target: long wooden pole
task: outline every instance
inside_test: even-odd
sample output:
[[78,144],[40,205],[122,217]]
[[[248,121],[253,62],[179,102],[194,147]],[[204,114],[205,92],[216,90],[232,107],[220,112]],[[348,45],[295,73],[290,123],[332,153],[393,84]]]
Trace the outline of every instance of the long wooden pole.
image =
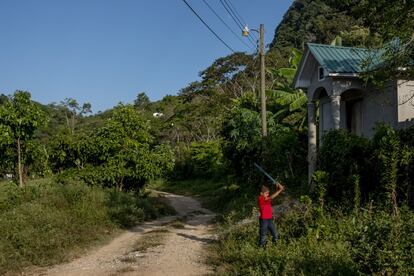
[[260,27],[260,67],[261,83],[260,87],[261,95],[261,112],[262,132],[262,136],[265,137],[267,136],[267,127],[266,108],[266,104],[265,83],[265,60],[264,39],[264,24],[261,24]]

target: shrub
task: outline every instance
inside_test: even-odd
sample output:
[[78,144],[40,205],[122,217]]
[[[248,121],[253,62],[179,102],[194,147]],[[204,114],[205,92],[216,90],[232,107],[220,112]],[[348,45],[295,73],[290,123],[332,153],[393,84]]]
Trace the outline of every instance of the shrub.
[[220,174],[223,170],[223,156],[220,143],[219,141],[206,141],[204,142],[193,142],[190,147],[191,165],[193,169],[194,176],[207,177],[214,176]]
[[354,199],[354,186],[353,175],[360,175],[361,181],[366,185],[361,185],[361,195],[366,201],[369,197],[369,193],[375,189],[372,186],[373,173],[371,160],[372,156],[372,148],[369,140],[365,138],[350,134],[342,130],[333,130],[324,135],[323,142],[319,152],[319,162],[318,166],[320,170],[325,171],[329,176],[326,189],[327,199],[339,203],[347,204],[349,206],[353,205],[351,199]]
[[378,204],[386,206],[396,214],[398,210],[397,205],[406,204],[414,207],[414,146],[412,140],[414,136],[414,127],[409,129],[397,131],[388,126],[379,125],[372,140],[367,139],[350,134],[342,130],[329,131],[324,137],[322,146],[320,147],[318,168],[329,175],[327,183],[327,199],[338,204],[345,203],[350,207],[353,199],[353,205],[357,207],[361,203],[375,200]]

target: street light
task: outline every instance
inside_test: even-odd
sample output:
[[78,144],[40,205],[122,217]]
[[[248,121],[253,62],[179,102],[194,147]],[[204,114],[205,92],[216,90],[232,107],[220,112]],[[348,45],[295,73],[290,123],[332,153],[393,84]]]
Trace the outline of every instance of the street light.
[[260,69],[261,83],[260,88],[261,108],[261,112],[262,132],[262,136],[265,137],[267,136],[267,129],[266,106],[265,83],[265,63],[264,42],[264,24],[260,24],[260,30],[258,31],[254,29],[249,29],[247,25],[242,29],[242,35],[248,38],[250,30],[258,32],[260,37],[259,51],[260,57]]

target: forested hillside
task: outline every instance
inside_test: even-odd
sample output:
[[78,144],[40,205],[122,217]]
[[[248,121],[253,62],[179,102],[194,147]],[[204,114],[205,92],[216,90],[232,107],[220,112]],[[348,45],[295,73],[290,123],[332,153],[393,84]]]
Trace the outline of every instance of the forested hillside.
[[[414,1],[362,0],[296,0],[275,30],[274,38],[266,54],[266,81],[268,137],[262,138],[259,99],[259,59],[257,54],[236,53],[217,59],[200,73],[200,80],[190,83],[175,95],[168,95],[158,101],[151,102],[145,92],[140,92],[133,103],[122,104],[98,114],[92,114],[93,106],[70,99],[46,105],[32,101],[30,93],[18,90],[9,96],[0,95],[0,176],[11,178],[12,183],[7,182],[0,211],[8,219],[0,222],[0,228],[12,226],[14,211],[24,218],[28,216],[25,203],[36,200],[30,193],[38,193],[41,200],[49,195],[48,191],[30,187],[31,181],[46,178],[52,193],[63,193],[49,206],[44,201],[33,203],[39,212],[53,212],[53,204],[61,198],[67,206],[79,208],[90,198],[94,205],[68,214],[89,227],[87,209],[100,208],[107,211],[98,214],[111,228],[114,223],[125,227],[136,221],[127,214],[132,213],[142,218],[165,212],[164,207],[150,208],[155,203],[139,193],[152,181],[162,179],[164,189],[182,185],[188,191],[207,196],[211,207],[223,212],[223,231],[216,249],[217,262],[224,267],[225,273],[262,275],[269,272],[285,274],[414,274],[414,241],[411,234],[414,229],[413,213],[414,199],[414,130],[396,131],[387,126],[379,127],[373,141],[339,131],[327,134],[313,182],[316,188],[310,192],[307,180],[307,101],[305,91],[292,89],[292,82],[301,58],[305,43],[310,42],[385,49],[383,66],[367,73],[363,79],[373,83],[398,77],[412,78],[414,53]],[[254,162],[260,163],[276,178],[288,187],[286,199],[294,203],[292,210],[277,219],[281,234],[280,244],[268,251],[258,251],[256,240],[257,225],[252,223],[236,227],[238,219],[249,217],[254,213],[258,188],[266,179],[254,168]],[[48,263],[18,250],[26,249],[11,227],[5,241],[0,238],[0,249],[6,248],[10,252],[20,252],[13,255],[17,266]],[[387,44],[398,37],[401,45],[399,52],[387,51]],[[13,268],[0,254],[0,273]],[[66,218],[51,216],[51,220],[62,221]],[[30,245],[30,250],[36,251],[35,245]]]

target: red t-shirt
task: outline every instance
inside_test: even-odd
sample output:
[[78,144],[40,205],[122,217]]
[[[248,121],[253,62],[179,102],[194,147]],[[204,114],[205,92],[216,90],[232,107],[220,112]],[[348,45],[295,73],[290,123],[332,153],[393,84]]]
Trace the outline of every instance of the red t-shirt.
[[260,195],[258,198],[258,202],[260,211],[260,218],[263,219],[272,219],[272,212],[271,199],[272,198],[268,197],[267,201],[264,196]]

